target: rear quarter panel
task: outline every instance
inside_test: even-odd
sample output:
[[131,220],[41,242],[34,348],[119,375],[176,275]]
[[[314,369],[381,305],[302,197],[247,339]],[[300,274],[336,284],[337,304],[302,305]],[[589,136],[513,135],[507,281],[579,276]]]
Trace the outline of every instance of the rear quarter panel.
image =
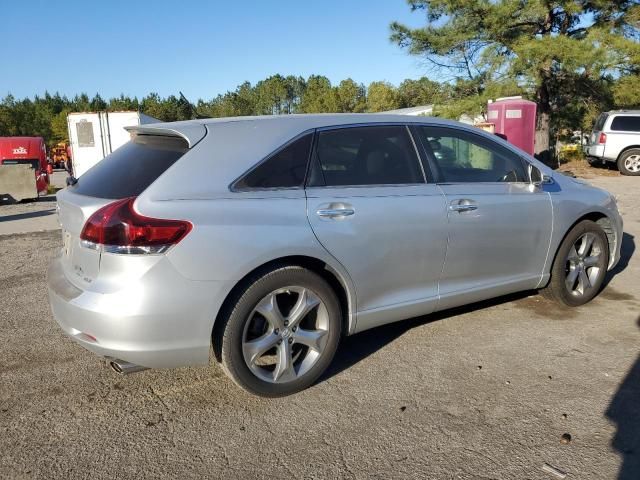
[[[143,195],[136,202],[135,208],[145,215],[163,218],[185,219],[192,222],[193,230],[177,245],[167,253],[167,258],[184,277],[197,281],[216,281],[228,286],[229,291],[243,278],[252,271],[268,262],[289,256],[307,256],[323,261],[333,270],[347,291],[349,306],[349,332],[355,328],[355,289],[351,279],[343,266],[323,248],[315,237],[306,217],[306,198],[303,190],[244,192],[228,192],[227,196],[210,199],[153,201]],[[213,311],[212,319],[218,313]]]

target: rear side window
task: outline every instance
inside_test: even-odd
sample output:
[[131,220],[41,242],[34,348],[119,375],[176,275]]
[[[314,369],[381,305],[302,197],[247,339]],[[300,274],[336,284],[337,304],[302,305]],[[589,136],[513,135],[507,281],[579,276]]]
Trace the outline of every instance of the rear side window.
[[603,130],[604,126],[605,123],[608,117],[607,113],[602,113],[597,119],[594,125],[594,130],[599,131]]
[[139,195],[184,154],[189,149],[186,141],[180,138],[173,137],[138,135],[131,141],[116,150],[79,177],[77,183],[69,188],[75,193],[95,197],[109,199],[119,199]]
[[312,140],[312,134],[308,133],[293,141],[266,159],[234,184],[234,188],[239,190],[273,188],[291,188],[302,187],[304,182]]
[[408,184],[425,183],[416,152],[405,126],[373,126],[371,127],[356,127],[323,131],[318,134],[314,163],[308,186],[347,186]]
[[640,132],[640,116],[617,116],[612,120],[611,127],[611,131],[619,131]]

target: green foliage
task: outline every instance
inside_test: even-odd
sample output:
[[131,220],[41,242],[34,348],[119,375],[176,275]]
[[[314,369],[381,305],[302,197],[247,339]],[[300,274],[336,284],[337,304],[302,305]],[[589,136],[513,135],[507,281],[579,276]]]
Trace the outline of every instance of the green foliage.
[[358,84],[350,78],[340,82],[336,90],[338,106],[338,112],[346,113],[351,112],[358,113],[366,111],[366,90],[363,84]]
[[[515,79],[488,79],[481,76],[470,78],[461,77],[452,82],[435,82],[425,77],[405,80],[398,87],[386,82],[373,82],[367,87],[348,78],[333,86],[327,77],[314,75],[307,79],[297,76],[273,75],[253,85],[249,82],[242,83],[234,90],[219,95],[208,101],[199,99],[194,106],[183,98],[172,95],[165,97],[153,92],[140,99],[123,95],[105,100],[97,93],[92,99],[84,93],[70,98],[46,92],[41,96],[19,100],[9,94],[0,101],[0,136],[29,135],[42,135],[50,145],[67,140],[67,116],[69,112],[137,110],[163,121],[174,121],[202,117],[218,117],[302,113],[335,112],[377,112],[422,105],[434,105],[434,115],[455,119],[464,114],[474,117],[485,114],[488,99],[513,95],[531,95],[531,90]],[[578,74],[561,74],[551,86],[557,93],[554,123],[558,132],[580,129],[589,130],[598,114],[615,106],[622,108],[640,106],[639,74],[631,72],[617,79],[608,76],[591,78]]]
[[443,103],[447,96],[448,85],[433,81],[426,77],[415,80],[411,79],[404,80],[398,87],[397,94],[400,108],[407,108],[413,106],[439,104]]
[[391,110],[399,108],[400,104],[400,98],[397,91],[394,86],[387,82],[373,82],[368,86],[367,103],[367,110],[370,112],[379,112]]
[[621,108],[640,108],[640,75],[636,74],[631,74],[620,78],[613,87],[612,92],[616,107]]
[[330,80],[325,76],[311,75],[307,81],[306,88],[303,93],[300,104],[300,113],[319,113],[334,112],[338,111],[338,96],[336,90],[332,86]]

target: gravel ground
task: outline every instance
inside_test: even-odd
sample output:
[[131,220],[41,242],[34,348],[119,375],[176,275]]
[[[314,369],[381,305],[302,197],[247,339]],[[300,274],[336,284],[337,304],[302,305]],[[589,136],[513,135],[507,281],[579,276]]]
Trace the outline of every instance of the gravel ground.
[[640,230],[638,178],[598,177],[590,180],[617,193],[625,219],[624,258],[601,295],[589,305],[575,309],[564,309],[535,295],[521,294],[376,329],[344,340],[330,372],[315,387],[291,397],[274,400],[255,398],[236,388],[217,366],[149,371],[122,377],[61,333],[49,312],[45,287],[45,267],[61,241],[58,231],[0,237],[0,477],[27,478],[282,478],[464,478],[529,479],[561,478],[548,470],[554,468],[577,479],[640,479],[640,299],[637,294],[640,277],[640,261],[634,252]]

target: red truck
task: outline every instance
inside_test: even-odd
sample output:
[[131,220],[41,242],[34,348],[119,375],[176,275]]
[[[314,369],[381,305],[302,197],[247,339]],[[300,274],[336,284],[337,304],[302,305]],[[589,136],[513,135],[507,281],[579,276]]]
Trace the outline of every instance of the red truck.
[[[43,137],[0,137],[0,170],[3,166],[18,165],[30,165],[34,172],[35,176],[35,196],[42,194],[46,194],[50,181],[50,169],[47,160],[45,143]],[[13,185],[0,185],[0,195],[4,190],[11,191]],[[10,178],[2,176],[1,178]],[[5,180],[11,182],[13,180]]]

